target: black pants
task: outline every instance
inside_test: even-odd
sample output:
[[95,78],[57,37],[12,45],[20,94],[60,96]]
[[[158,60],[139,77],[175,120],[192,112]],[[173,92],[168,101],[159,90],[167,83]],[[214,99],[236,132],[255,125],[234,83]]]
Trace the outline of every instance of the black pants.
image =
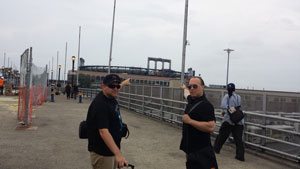
[[186,169],[218,169],[218,167],[216,159],[212,146],[208,146],[194,152],[187,154]]
[[67,94],[67,99],[70,99],[70,92],[66,92]]
[[221,126],[220,131],[219,129],[219,134],[216,139],[215,141],[214,148],[215,152],[219,153],[223,145],[231,133],[232,133],[236,147],[236,158],[240,160],[244,160],[244,144],[242,138],[244,126],[242,125],[231,125],[227,122],[224,122]]
[[76,101],[77,93],[78,92],[74,92],[73,95],[75,96],[73,96]]

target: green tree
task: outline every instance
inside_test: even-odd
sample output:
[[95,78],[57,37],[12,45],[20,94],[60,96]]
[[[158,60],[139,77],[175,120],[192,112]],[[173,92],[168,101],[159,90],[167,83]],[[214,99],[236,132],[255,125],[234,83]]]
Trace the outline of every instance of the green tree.
[[78,80],[80,84],[80,87],[85,88],[90,88],[91,86],[91,82],[90,75],[80,74],[79,75],[79,79]]

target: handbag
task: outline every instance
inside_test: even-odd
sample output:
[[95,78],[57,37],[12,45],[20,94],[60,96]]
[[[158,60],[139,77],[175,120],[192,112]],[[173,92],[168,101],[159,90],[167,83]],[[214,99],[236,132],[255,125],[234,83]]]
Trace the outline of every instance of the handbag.
[[[79,138],[82,139],[86,139],[88,138],[87,125],[86,121],[84,120],[85,121],[81,121],[79,125]],[[122,124],[121,136],[126,138],[126,139],[128,138],[130,133],[128,128],[127,124],[123,123]]]
[[126,140],[128,138],[130,133],[128,127],[126,123],[122,123],[122,125],[121,136],[125,138]]
[[86,121],[81,121],[79,127],[79,138],[82,139],[87,139],[88,137],[87,126]]
[[235,106],[235,110],[234,112],[230,112],[229,109],[229,98],[228,96],[227,103],[227,107],[228,107],[227,111],[230,117],[230,120],[235,124],[236,124],[242,120],[245,116],[244,112],[240,109],[240,106],[236,107]]
[[239,108],[236,108],[236,111],[232,113],[229,112],[230,118],[231,121],[236,124],[242,120],[245,116],[243,111]]

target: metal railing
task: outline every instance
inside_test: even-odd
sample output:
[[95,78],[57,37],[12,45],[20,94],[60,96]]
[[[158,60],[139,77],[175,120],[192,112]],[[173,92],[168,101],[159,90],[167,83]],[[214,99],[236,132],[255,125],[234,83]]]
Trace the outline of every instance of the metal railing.
[[[294,161],[300,161],[300,135],[299,130],[300,124],[300,120],[273,115],[269,112],[263,112],[245,111],[246,116],[245,118],[244,141],[247,147],[256,149],[258,151],[267,152],[280,157],[287,158]],[[164,98],[162,92],[165,87],[161,87],[158,89],[160,94],[154,94],[152,87],[149,91],[140,85],[141,89],[135,88],[128,88],[119,92],[118,101],[120,106],[129,110],[136,112],[177,125],[183,125],[181,120],[186,103],[182,98],[183,98],[183,93],[177,93],[176,97],[181,96],[178,100],[174,100],[174,95],[170,98]],[[83,97],[91,99],[101,90],[89,89],[79,89],[83,93]],[[220,109],[215,109],[216,119],[217,121],[214,135],[218,134],[218,130],[221,124],[222,118]]]

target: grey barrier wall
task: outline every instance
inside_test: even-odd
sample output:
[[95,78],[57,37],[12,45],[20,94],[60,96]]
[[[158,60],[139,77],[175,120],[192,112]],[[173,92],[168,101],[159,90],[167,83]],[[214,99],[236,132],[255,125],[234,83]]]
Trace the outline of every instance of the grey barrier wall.
[[[247,147],[273,154],[287,159],[298,161],[300,160],[300,119],[300,112],[271,112],[265,110],[272,110],[275,98],[284,98],[285,102],[281,102],[279,107],[284,108],[297,108],[298,104],[299,94],[274,93],[262,92],[257,92],[237,91],[243,99],[243,104],[242,106],[246,113],[245,121],[244,140]],[[183,89],[154,86],[131,85],[122,88],[119,94],[118,99],[120,106],[139,113],[177,125],[181,125],[182,123],[181,119],[186,103],[183,98]],[[215,107],[216,123],[216,129],[214,133],[216,135],[221,124],[222,119],[221,112],[222,111],[219,106],[222,98],[226,93],[224,90],[216,89],[206,89],[205,94]],[[84,97],[92,99],[100,91],[93,89],[80,89]],[[289,99],[291,101],[296,98],[298,102],[288,102]]]
[[[241,90],[235,91],[241,96],[242,100],[242,106],[243,110],[250,111],[278,112],[300,112],[300,93],[296,93],[268,91],[263,91]],[[157,86],[132,85],[130,86],[126,86],[121,89],[121,92],[125,92],[127,93],[144,95],[156,97],[160,97],[173,100],[184,101],[182,89],[176,88],[165,87]],[[226,90],[222,89],[205,88],[205,92],[208,99],[213,105],[216,109],[220,108],[221,101],[224,95],[227,93]]]

